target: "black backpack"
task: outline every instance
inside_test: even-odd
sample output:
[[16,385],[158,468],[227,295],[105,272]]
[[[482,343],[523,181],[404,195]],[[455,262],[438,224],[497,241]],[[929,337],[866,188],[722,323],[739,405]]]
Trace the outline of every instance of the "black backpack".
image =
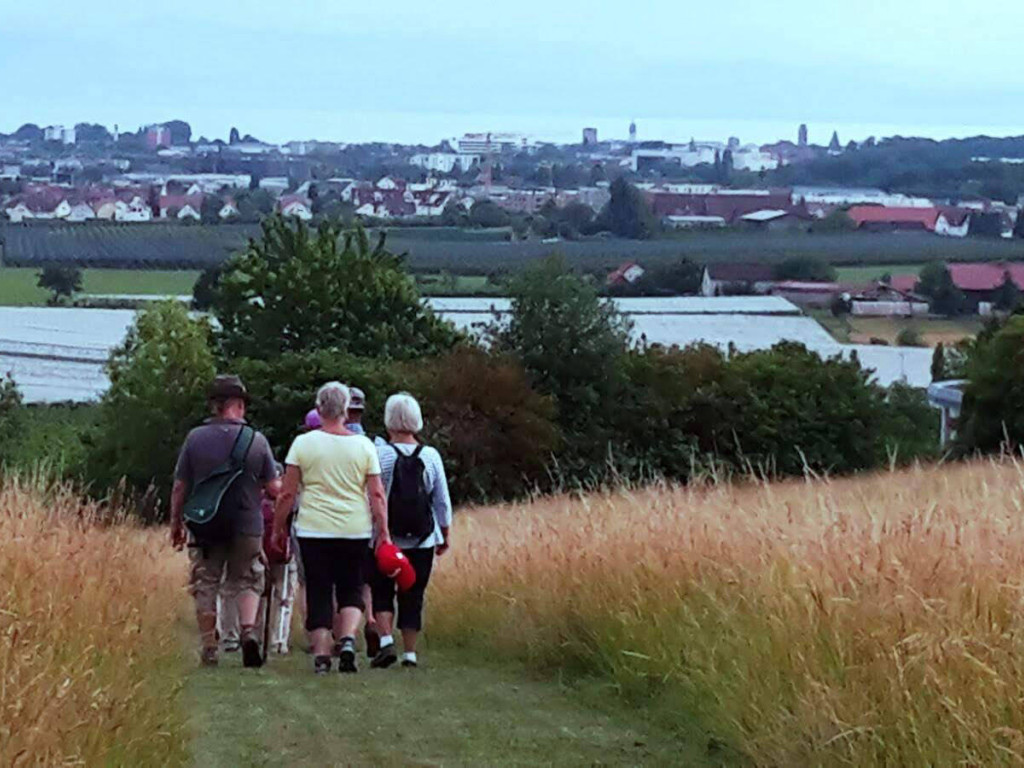
[[239,431],[228,459],[195,484],[184,506],[183,514],[186,525],[200,546],[226,542],[234,534],[234,521],[230,515],[218,514],[225,494],[245,472],[248,455],[256,434],[255,429],[244,424]]
[[408,456],[392,444],[388,444],[397,453],[393,470],[391,487],[388,497],[388,514],[389,530],[392,536],[416,540],[418,546],[435,531],[435,523],[424,475],[425,465],[419,456],[424,446],[420,445]]

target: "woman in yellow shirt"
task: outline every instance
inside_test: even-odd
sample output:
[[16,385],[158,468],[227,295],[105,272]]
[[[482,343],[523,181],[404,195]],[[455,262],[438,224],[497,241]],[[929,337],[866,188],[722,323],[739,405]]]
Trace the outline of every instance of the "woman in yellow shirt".
[[275,536],[282,540],[287,536],[286,521],[301,487],[300,509],[294,524],[306,577],[306,628],[311,633],[315,673],[324,674],[331,669],[333,602],[336,598],[341,627],[339,672],[356,672],[355,636],[362,614],[367,552],[374,533],[378,542],[389,541],[386,494],[380,477],[381,471],[377,451],[369,439],[346,428],[345,421],[351,397],[348,387],[336,381],[322,386],[317,395],[317,410],[323,423],[321,429],[297,436],[288,453],[282,491],[277,500],[275,510]]

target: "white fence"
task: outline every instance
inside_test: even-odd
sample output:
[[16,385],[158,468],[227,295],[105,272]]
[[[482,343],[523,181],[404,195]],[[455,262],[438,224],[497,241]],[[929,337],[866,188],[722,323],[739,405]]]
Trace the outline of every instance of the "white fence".
[[851,314],[858,316],[926,316],[930,310],[928,304],[923,302],[914,302],[852,301],[851,306]]

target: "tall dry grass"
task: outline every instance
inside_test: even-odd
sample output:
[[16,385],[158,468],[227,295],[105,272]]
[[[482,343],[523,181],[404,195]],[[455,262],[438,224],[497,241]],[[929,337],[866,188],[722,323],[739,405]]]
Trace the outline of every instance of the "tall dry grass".
[[0,489],[0,765],[177,765],[186,762],[183,711],[177,702],[182,660],[174,629],[182,599],[181,569],[167,552],[164,536],[109,517],[101,507],[83,501],[68,488],[44,488],[41,483],[8,478]]
[[672,714],[680,724],[693,722],[760,765],[991,765],[1024,762],[1024,471],[1014,464],[976,463],[841,480],[642,491],[473,511],[459,516],[453,560],[440,566],[430,597],[429,631],[435,640],[477,646],[525,658],[542,667],[606,676],[622,696]]

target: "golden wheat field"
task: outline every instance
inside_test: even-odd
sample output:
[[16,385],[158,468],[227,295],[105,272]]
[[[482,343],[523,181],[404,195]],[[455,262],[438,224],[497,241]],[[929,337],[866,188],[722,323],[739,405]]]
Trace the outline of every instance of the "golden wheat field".
[[182,568],[168,552],[164,531],[146,531],[109,516],[99,505],[81,501],[72,491],[8,478],[0,489],[0,766],[183,764],[187,757],[182,710],[177,701],[182,677],[182,653],[173,628],[182,604]]
[[670,489],[544,500],[520,506],[470,511],[458,516],[452,560],[439,570],[430,598],[429,631],[433,640],[499,650],[548,669],[571,670],[609,680],[621,696],[686,723],[696,721],[706,732],[758,765],[982,766],[1024,763],[1024,467],[1008,462],[937,467],[852,479]]

